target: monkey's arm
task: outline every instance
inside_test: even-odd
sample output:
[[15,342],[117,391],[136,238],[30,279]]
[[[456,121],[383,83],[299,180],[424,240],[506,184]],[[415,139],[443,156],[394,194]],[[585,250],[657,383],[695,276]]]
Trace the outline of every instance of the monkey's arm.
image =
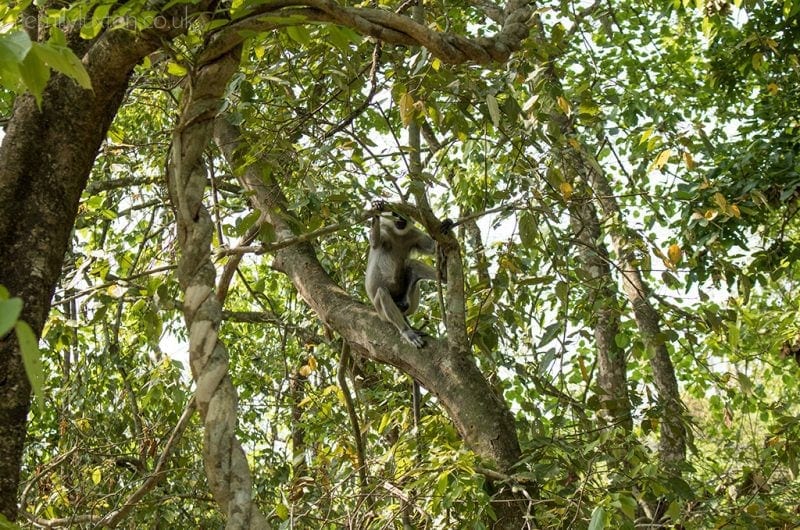
[[375,249],[379,247],[381,243],[380,217],[381,216],[376,215],[373,218],[369,237],[371,248]]
[[436,243],[430,236],[418,229],[414,228],[408,235],[409,239],[409,248],[413,249],[425,255],[434,255],[436,248]]

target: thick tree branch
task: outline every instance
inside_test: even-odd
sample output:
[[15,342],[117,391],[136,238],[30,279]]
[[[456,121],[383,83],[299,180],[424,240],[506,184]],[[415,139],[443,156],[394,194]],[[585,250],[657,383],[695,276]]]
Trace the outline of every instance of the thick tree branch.
[[577,196],[570,201],[569,206],[571,227],[576,240],[580,243],[577,248],[580,263],[586,277],[591,294],[592,325],[597,349],[598,384],[602,392],[600,399],[612,422],[623,425],[628,432],[632,429],[631,406],[627,386],[627,362],[624,349],[617,346],[616,339],[620,325],[620,311],[615,281],[612,275],[608,253],[603,243],[600,225],[594,205],[586,197]]
[[[685,407],[681,400],[674,367],[667,347],[667,343],[661,335],[660,315],[649,300],[650,291],[637,265],[632,243],[634,239],[626,226],[617,224],[610,229],[613,246],[620,262],[619,270],[622,276],[623,289],[631,303],[635,320],[648,350],[655,385],[658,392],[659,403],[663,409],[661,416],[659,450],[662,463],[669,469],[676,470],[678,465],[684,462],[686,457],[686,431],[683,421]],[[598,195],[598,200],[606,216],[618,223],[622,223],[623,215],[606,175],[598,169],[596,164],[586,161],[581,170],[590,185]],[[584,152],[580,152],[581,160],[590,155]]]
[[507,61],[512,52],[518,50],[529,31],[529,22],[532,12],[529,1],[521,0],[510,0],[504,11],[502,30],[494,37],[470,39],[456,34],[438,32],[401,14],[389,11],[371,8],[357,8],[342,6],[330,0],[307,0],[285,1],[279,0],[261,5],[257,12],[224,28],[215,35],[205,53],[204,59],[221,55],[241,42],[248,32],[270,30],[276,27],[296,25],[312,22],[329,22],[352,28],[361,33],[391,44],[407,46],[417,45],[425,47],[435,56],[444,62],[455,64],[470,62],[481,64]]

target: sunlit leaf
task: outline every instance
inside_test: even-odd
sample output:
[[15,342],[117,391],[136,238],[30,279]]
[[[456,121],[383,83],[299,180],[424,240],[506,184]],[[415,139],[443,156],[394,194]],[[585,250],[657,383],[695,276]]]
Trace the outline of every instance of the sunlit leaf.
[[569,115],[571,111],[571,107],[569,101],[565,98],[561,96],[557,96],[557,102],[558,106],[564,114],[565,114]]
[[493,124],[496,128],[500,122],[500,109],[497,100],[493,94],[487,94],[486,101],[488,109]]
[[0,299],[0,337],[2,337],[11,330],[19,317],[23,306],[23,302],[20,298]]
[[666,165],[670,158],[672,154],[671,148],[661,151],[653,161],[650,167],[649,171],[658,170],[662,169]]
[[181,77],[187,75],[188,71],[185,67],[173,61],[167,62],[167,72],[172,75],[177,77]]
[[564,199],[564,200],[568,200],[571,198],[573,191],[572,185],[568,182],[564,181],[565,182],[560,183],[559,188]]
[[694,161],[691,153],[685,150],[682,154],[683,159],[686,166],[689,170],[693,169],[695,167],[695,163]]
[[35,397],[40,412],[44,412],[44,394],[43,390],[44,380],[44,371],[42,365],[41,355],[38,345],[38,340],[33,331],[27,323],[23,321],[17,321],[15,325],[15,330],[26,373]]
[[670,262],[674,265],[678,265],[682,258],[682,251],[681,247],[677,244],[672,244],[668,247],[667,254]]
[[409,126],[413,120],[415,113],[414,98],[409,92],[405,92],[401,97],[399,101],[399,109],[401,120],[404,126]]

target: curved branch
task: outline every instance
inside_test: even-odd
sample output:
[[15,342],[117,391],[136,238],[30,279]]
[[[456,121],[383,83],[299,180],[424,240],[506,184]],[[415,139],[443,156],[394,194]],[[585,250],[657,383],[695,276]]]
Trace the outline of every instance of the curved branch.
[[438,32],[399,13],[373,8],[358,8],[342,6],[331,0],[297,0],[268,2],[260,7],[259,11],[220,30],[211,40],[205,51],[204,60],[223,55],[229,50],[240,44],[248,32],[270,30],[274,28],[304,24],[311,22],[335,23],[352,29],[390,44],[409,46],[418,45],[426,48],[443,62],[454,64],[469,62],[484,64],[507,61],[511,53],[519,49],[523,40],[528,36],[532,8],[527,0],[510,0],[505,7],[502,28],[494,37],[470,39],[454,33]]

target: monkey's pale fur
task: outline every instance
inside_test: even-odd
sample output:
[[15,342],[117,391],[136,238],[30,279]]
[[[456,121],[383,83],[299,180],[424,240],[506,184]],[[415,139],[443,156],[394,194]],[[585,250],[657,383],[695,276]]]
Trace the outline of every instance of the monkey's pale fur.
[[435,241],[429,236],[413,226],[409,221],[393,212],[391,215],[376,215],[373,219],[370,234],[370,246],[365,283],[367,293],[381,318],[395,326],[407,342],[420,349],[426,343],[420,333],[410,327],[406,317],[418,308],[420,294],[418,281],[423,280],[437,280],[437,274],[434,268],[410,257],[413,250],[422,254],[433,255],[436,250]]

